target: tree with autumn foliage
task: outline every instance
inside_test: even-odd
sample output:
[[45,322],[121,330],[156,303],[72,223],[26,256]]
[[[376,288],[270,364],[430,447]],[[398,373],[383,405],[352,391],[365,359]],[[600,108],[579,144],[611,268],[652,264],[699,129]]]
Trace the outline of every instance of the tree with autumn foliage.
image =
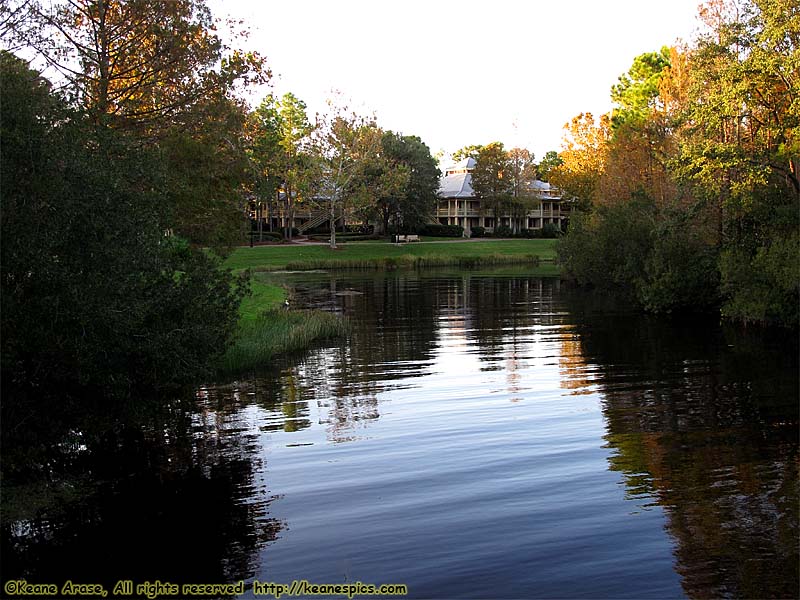
[[203,0],[128,0],[59,0],[47,3],[34,0],[10,0],[2,6],[7,17],[0,22],[0,38],[7,48],[18,48],[34,56],[34,63],[47,69],[96,127],[129,133],[143,145],[160,147],[167,165],[168,182],[173,202],[164,209],[164,226],[196,242],[214,246],[232,243],[241,237],[242,196],[239,189],[246,177],[247,162],[242,142],[246,108],[236,91],[251,83],[264,83],[271,75],[258,54],[227,48],[216,32],[216,23]]
[[60,0],[45,3],[35,0],[9,0],[5,10],[18,18],[4,20],[0,35],[4,43],[33,51],[42,66],[55,71],[67,84],[79,103],[95,122],[155,134],[177,121],[183,126],[202,121],[202,111],[194,110],[214,96],[225,95],[237,84],[260,83],[269,75],[258,53],[227,49],[216,32],[216,24],[204,0],[173,0],[166,2],[155,0]]
[[[599,145],[588,141],[597,128],[583,127],[585,118],[573,120],[561,159],[565,160],[550,179],[584,202],[582,207],[594,213],[577,217],[559,252],[566,268],[584,283],[628,289],[648,309],[658,311],[718,307],[723,316],[739,320],[798,325],[800,318],[800,138],[800,113],[795,109],[800,89],[800,4],[795,0],[711,0],[699,10],[707,29],[689,46],[640,55],[611,92],[616,105]],[[639,240],[623,254],[618,249]]]
[[605,114],[598,119],[591,113],[581,113],[564,126],[563,150],[559,154],[560,164],[549,171],[550,182],[559,188],[566,197],[575,201],[579,208],[586,210],[598,201],[598,194],[600,182],[603,176],[608,149],[607,145],[611,132],[610,118]]

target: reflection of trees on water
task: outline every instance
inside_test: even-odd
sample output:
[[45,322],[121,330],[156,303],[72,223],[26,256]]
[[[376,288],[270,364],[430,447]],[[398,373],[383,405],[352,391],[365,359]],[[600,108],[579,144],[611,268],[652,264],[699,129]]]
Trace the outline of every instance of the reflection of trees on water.
[[614,453],[610,468],[622,472],[630,498],[653,499],[665,508],[668,518],[668,529],[676,541],[676,568],[681,575],[685,592],[691,597],[796,597],[798,592],[798,542],[797,343],[776,332],[747,334],[735,329],[722,330],[701,321],[687,322],[585,313],[577,327],[586,361],[598,365],[608,433],[606,438]]
[[284,368],[237,382],[231,410],[240,409],[239,397],[268,411],[261,421],[262,431],[292,431],[310,427],[312,404],[327,427],[329,441],[347,441],[359,437],[359,429],[380,416],[379,398],[382,392],[402,387],[413,388],[415,378],[428,374],[435,361],[443,329],[474,346],[484,362],[502,360],[509,373],[508,386],[511,392],[520,391],[519,371],[526,365],[522,350],[530,340],[529,330],[535,326],[548,326],[557,322],[552,309],[559,282],[555,279],[504,277],[496,278],[467,273],[442,277],[428,272],[410,272],[399,276],[383,273],[349,279],[323,275],[315,279],[300,278],[292,283],[295,304],[333,310],[353,319],[354,328],[349,340],[334,342],[293,361]]
[[528,277],[501,277],[493,278],[467,273],[457,280],[449,291],[446,311],[453,318],[460,314],[463,324],[463,336],[477,351],[484,371],[504,371],[508,391],[512,396],[512,401],[519,401],[524,390],[522,373],[528,366],[533,332],[554,323],[553,298],[560,284],[559,280]]
[[[526,367],[525,349],[531,342],[531,330],[557,325],[561,318],[553,308],[560,284],[559,280],[530,277],[493,277],[474,273],[440,276],[430,272],[410,272],[399,276],[383,273],[352,278],[322,277],[315,281],[295,281],[294,295],[299,304],[332,310],[352,318],[354,326],[350,340],[319,350],[304,357],[292,371],[296,374],[299,403],[316,402],[324,413],[330,441],[345,441],[356,437],[359,424],[379,417],[379,397],[382,392],[402,386],[413,387],[413,380],[430,372],[443,335],[476,349],[486,370],[503,369],[507,372],[508,389],[512,394],[522,392],[520,371]],[[290,392],[284,375],[261,388],[276,390],[276,397],[287,403]]]
[[598,313],[582,303],[565,304],[558,280],[518,277],[489,277],[469,273],[446,277],[418,274],[396,278],[384,275],[327,285],[323,297],[355,320],[353,339],[322,348],[266,377],[239,384],[232,411],[253,403],[265,409],[265,418],[258,419],[262,429],[291,431],[309,427],[318,413],[332,442],[358,438],[360,428],[379,417],[381,392],[413,384],[414,376],[428,373],[441,343],[460,345],[477,354],[484,369],[505,370],[511,395],[520,384],[518,377],[540,340],[560,348],[552,357],[561,375],[561,387],[575,393],[599,388],[612,453],[610,468],[622,473],[630,499],[662,505],[668,518],[668,530],[676,541],[676,565],[689,596],[796,596],[798,559],[797,346],[784,340],[758,339],[701,322],[667,321],[611,312]]
[[560,286],[560,280],[552,278],[517,277],[491,278],[467,275],[463,276],[468,285],[464,298],[463,309],[470,317],[472,326],[469,331],[469,335],[480,349],[482,360],[489,361],[498,358],[505,358],[508,344],[517,352],[519,345],[530,341],[530,332],[533,328],[549,326],[561,321],[553,305],[553,299]]
[[[252,575],[259,548],[276,537],[281,525],[268,516],[269,499],[255,479],[258,448],[239,419],[221,415],[203,399],[196,413],[192,403],[176,403],[148,412],[140,409],[120,421],[80,423],[80,443],[49,445],[48,459],[53,468],[47,481],[4,482],[4,517],[2,525],[2,580],[24,577],[30,581],[63,584],[65,580],[105,583],[110,591],[117,580],[188,582],[229,582]],[[26,505],[25,496],[58,488],[69,490],[34,508]]]

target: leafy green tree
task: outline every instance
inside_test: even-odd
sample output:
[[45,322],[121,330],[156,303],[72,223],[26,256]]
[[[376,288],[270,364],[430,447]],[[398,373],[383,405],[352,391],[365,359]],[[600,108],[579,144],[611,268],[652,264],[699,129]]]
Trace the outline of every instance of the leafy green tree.
[[[358,175],[351,184],[349,193],[357,198],[355,205],[359,207],[356,212],[357,217],[364,221],[380,218],[383,224],[383,230],[388,232],[388,221],[390,217],[394,216],[396,227],[399,223],[399,215],[400,205],[409,184],[410,174],[409,166],[391,156],[384,150],[382,145],[375,154],[366,158],[363,162]],[[382,142],[386,137],[388,132],[382,132]]]
[[496,226],[499,226],[499,214],[507,205],[512,197],[514,180],[510,175],[511,171],[511,165],[507,154],[502,143],[498,142],[493,142],[482,147],[478,153],[477,162],[472,174],[472,186],[475,193],[481,200],[481,207],[492,211],[494,215]]
[[397,193],[392,195],[378,195],[381,216],[384,224],[384,231],[388,231],[390,218],[394,220],[395,228],[411,231],[426,223],[435,209],[441,172],[427,145],[418,136],[404,136],[388,131],[382,137],[382,154],[391,161],[395,169],[400,168],[407,173],[406,180]]
[[672,122],[674,117],[666,113],[668,100],[661,95],[665,87],[665,80],[670,76],[671,60],[674,54],[672,49],[665,47],[659,52],[643,53],[635,58],[629,71],[620,77],[620,83],[611,88],[611,97],[615,104],[611,118],[611,137],[605,157],[604,176],[599,183],[598,196],[600,201],[608,203],[625,202],[636,194],[648,195],[664,206],[674,203],[681,192],[674,184],[674,177],[670,172],[668,163],[677,157]]
[[248,130],[250,139],[248,152],[255,176],[255,190],[259,198],[259,206],[267,199],[269,203],[279,190],[283,189],[286,220],[286,237],[290,240],[296,200],[309,192],[313,171],[308,149],[313,128],[307,117],[305,102],[288,92],[279,101],[271,94],[266,97],[250,118]]
[[701,13],[709,29],[699,38],[690,60],[689,104],[681,114],[679,178],[692,186],[693,192],[717,221],[717,242],[722,249],[720,265],[724,297],[723,314],[738,319],[798,324],[797,306],[800,301],[800,274],[797,259],[782,263],[783,258],[800,255],[797,232],[800,227],[800,186],[797,169],[800,164],[800,113],[797,109],[797,91],[800,86],[800,24],[797,19],[798,4],[765,0],[708,3]]
[[625,123],[642,124],[650,115],[651,111],[655,108],[659,95],[660,82],[666,69],[670,66],[670,51],[668,47],[663,47],[659,52],[650,52],[641,54],[635,58],[629,71],[619,77],[619,83],[613,86],[611,92],[611,99],[616,105],[611,118],[612,128],[616,129]]
[[181,127],[173,126],[155,143],[147,145],[159,149],[166,166],[164,182],[170,193],[164,200],[166,219],[164,226],[195,244],[219,248],[239,243],[242,237],[245,222],[243,218],[245,201],[241,189],[248,178],[248,163],[244,138],[244,130],[247,113],[241,102],[226,98],[219,98],[201,110],[205,116],[202,125]]
[[527,213],[538,201],[532,196],[530,185],[536,178],[536,166],[534,162],[535,156],[528,149],[514,148],[507,152],[508,173],[511,183],[510,189],[511,193],[508,206],[512,215],[512,229],[514,233],[525,227],[524,219]]
[[549,182],[549,176],[551,171],[555,168],[563,164],[563,160],[561,159],[556,151],[551,150],[547,152],[541,161],[537,164],[537,178],[543,181]]
[[280,115],[274,95],[268,94],[256,109],[249,114],[246,127],[247,145],[247,154],[250,164],[250,190],[256,201],[256,213],[259,234],[263,233],[264,209],[272,231],[272,218],[283,178],[281,172],[282,155],[280,142],[281,138]]
[[0,262],[0,288],[3,297],[2,340],[3,425],[15,426],[27,411],[37,412],[52,395],[81,403],[86,388],[100,390],[112,397],[131,395],[135,390],[166,387],[190,381],[208,372],[212,360],[229,344],[238,316],[238,302],[246,290],[246,281],[221,270],[211,256],[174,237],[164,237],[162,211],[169,192],[165,182],[166,165],[159,152],[148,151],[128,135],[108,128],[97,128],[50,91],[48,83],[22,61],[3,51],[0,60],[3,101],[0,105],[0,174],[3,178]]
[[466,158],[472,158],[477,160],[479,154],[483,146],[478,144],[479,145],[469,145],[465,146],[454,152],[451,158],[455,162],[461,161]]

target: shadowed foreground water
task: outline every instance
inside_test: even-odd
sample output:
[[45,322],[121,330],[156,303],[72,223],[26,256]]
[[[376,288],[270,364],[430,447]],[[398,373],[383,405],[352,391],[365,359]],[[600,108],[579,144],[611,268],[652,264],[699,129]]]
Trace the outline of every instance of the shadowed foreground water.
[[[4,554],[10,550],[14,570],[4,568],[4,577],[20,572],[47,581],[68,573],[76,561],[62,552],[104,543],[108,578],[215,581],[246,580],[252,598],[251,581],[406,584],[411,598],[794,597],[798,596],[798,354],[795,336],[723,327],[705,320],[642,318],[621,310],[597,309],[556,281],[509,273],[452,273],[372,274],[337,278],[326,274],[283,275],[295,288],[293,302],[342,312],[355,323],[351,340],[327,344],[240,381],[198,389],[195,412],[180,426],[150,425],[117,456],[132,468],[111,470],[101,489],[53,518],[4,523]],[[162,562],[142,558],[126,567],[127,547],[113,541],[120,526],[129,540],[143,531]],[[40,558],[42,549],[50,562],[62,561],[54,577]],[[134,481],[150,481],[147,495]]]

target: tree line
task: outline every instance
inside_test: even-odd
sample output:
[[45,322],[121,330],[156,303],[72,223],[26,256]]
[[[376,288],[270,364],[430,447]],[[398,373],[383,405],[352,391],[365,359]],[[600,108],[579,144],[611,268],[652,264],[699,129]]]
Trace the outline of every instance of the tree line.
[[598,118],[585,112],[566,125],[561,164],[552,170],[551,178],[580,208],[558,250],[566,271],[581,283],[604,289],[622,290],[650,311],[719,310],[724,317],[742,321],[797,325],[800,314],[800,186],[797,169],[800,164],[800,3],[796,0],[712,0],[699,8],[704,30],[689,44],[641,54],[612,89],[613,112]]

